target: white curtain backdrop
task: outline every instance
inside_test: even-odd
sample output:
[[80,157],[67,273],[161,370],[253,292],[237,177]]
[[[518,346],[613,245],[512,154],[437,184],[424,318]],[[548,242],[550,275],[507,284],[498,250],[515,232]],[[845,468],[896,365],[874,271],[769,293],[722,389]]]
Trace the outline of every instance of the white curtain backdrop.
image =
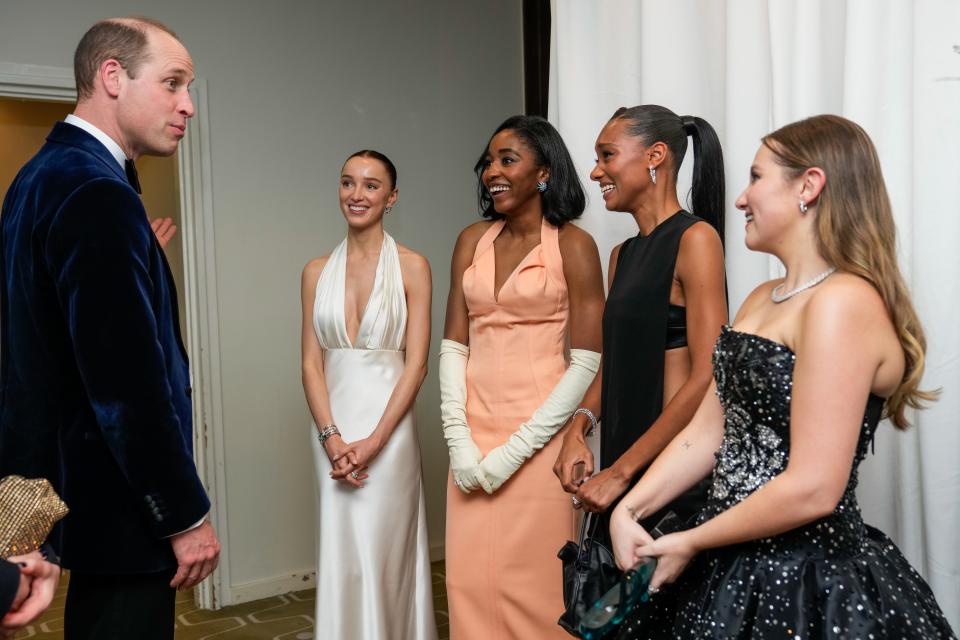
[[[746,184],[749,167],[762,135],[791,121],[822,113],[836,113],[856,121],[868,131],[879,151],[899,230],[901,263],[929,338],[925,388],[943,388],[941,400],[915,418],[915,428],[901,434],[886,423],[877,434],[876,452],[863,466],[859,495],[866,520],[888,533],[930,583],[954,628],[960,632],[960,317],[960,161],[960,1],[941,0],[553,0],[549,117],[565,138],[585,184],[593,164],[595,136],[617,107],[648,103],[662,104],[682,115],[699,115],[714,125],[724,146],[727,181],[726,244],[731,316],[755,285],[781,272],[777,260],[747,251],[743,243],[744,221],[732,203]],[[590,201],[581,225],[596,237],[604,263],[614,245],[637,231],[628,214],[606,212],[595,184],[587,184]],[[689,189],[690,151],[681,171],[681,190]]]

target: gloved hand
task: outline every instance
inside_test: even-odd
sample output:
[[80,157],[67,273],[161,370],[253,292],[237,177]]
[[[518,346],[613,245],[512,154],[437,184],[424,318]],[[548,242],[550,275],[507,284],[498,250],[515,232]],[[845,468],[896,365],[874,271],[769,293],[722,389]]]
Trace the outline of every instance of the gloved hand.
[[481,482],[486,483],[479,469],[479,464],[483,457],[472,437],[471,432],[466,420],[466,366],[470,348],[452,340],[443,339],[441,343],[439,365],[440,390],[441,394],[441,417],[443,432],[448,446],[451,472],[455,483],[466,494],[482,487]]
[[485,480],[481,485],[487,493],[492,493],[501,487],[536,451],[540,449],[563,427],[582,400],[584,394],[598,371],[601,357],[599,353],[587,350],[571,349],[571,359],[569,367],[542,405],[534,413],[531,419],[521,425],[504,444],[491,450],[479,465]]

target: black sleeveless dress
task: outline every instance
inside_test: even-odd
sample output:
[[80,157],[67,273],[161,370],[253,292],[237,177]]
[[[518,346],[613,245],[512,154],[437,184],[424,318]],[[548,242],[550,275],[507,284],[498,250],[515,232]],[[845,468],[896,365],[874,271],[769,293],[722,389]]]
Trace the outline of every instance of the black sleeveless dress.
[[[859,463],[865,458],[881,415],[884,400],[872,395],[868,398],[851,473],[843,496],[832,514],[777,536],[708,551],[696,556],[681,577],[634,611],[620,628],[617,640],[648,638],[770,639],[775,638],[812,639],[897,638],[940,639],[955,638],[930,589],[889,538],[863,522],[855,494]],[[790,405],[795,355],[784,345],[759,336],[738,332],[726,327],[719,338],[714,353],[714,373],[725,416],[724,437],[717,453],[708,500],[698,520],[703,523],[737,504],[787,468],[790,447]],[[658,601],[665,594],[665,606]]]
[[[664,354],[668,347],[685,346],[684,308],[668,304],[681,237],[688,228],[703,219],[681,210],[662,222],[647,236],[638,235],[625,241],[620,250],[615,273],[603,314],[603,363],[601,401],[601,468],[608,468],[641,437],[662,412],[664,391]],[[645,521],[645,525],[655,525],[664,514],[671,510],[684,520],[694,516],[702,506],[707,484],[702,483]],[[599,527],[604,530],[603,539],[609,536],[606,516]],[[612,505],[605,515],[612,512]]]

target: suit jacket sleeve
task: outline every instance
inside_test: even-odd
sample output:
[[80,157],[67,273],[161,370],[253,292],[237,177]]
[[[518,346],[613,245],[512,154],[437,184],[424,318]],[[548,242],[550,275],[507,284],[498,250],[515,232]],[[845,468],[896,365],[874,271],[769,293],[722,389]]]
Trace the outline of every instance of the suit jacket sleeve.
[[20,573],[19,569],[16,565],[5,560],[0,560],[0,617],[6,614],[9,610],[16,596],[20,582]]
[[89,181],[69,196],[52,220],[46,240],[45,255],[69,329],[80,375],[104,440],[135,494],[144,497],[147,512],[155,499],[165,505],[166,516],[161,523],[146,517],[158,539],[187,529],[206,514],[210,506],[184,438],[172,398],[165,356],[159,340],[158,322],[153,303],[155,292],[150,273],[153,237],[142,202],[130,188],[116,180],[106,178]]

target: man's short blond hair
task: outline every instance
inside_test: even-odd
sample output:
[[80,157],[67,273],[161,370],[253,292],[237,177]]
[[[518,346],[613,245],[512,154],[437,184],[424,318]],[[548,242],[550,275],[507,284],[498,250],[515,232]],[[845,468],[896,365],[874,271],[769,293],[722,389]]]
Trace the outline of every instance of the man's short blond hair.
[[149,58],[148,43],[148,29],[156,29],[177,38],[176,34],[168,27],[156,20],[149,18],[136,16],[124,18],[113,18],[98,22],[89,29],[80,40],[74,55],[74,68],[78,99],[90,98],[93,94],[95,79],[100,67],[107,60],[116,59],[130,77],[136,77],[140,67]]

